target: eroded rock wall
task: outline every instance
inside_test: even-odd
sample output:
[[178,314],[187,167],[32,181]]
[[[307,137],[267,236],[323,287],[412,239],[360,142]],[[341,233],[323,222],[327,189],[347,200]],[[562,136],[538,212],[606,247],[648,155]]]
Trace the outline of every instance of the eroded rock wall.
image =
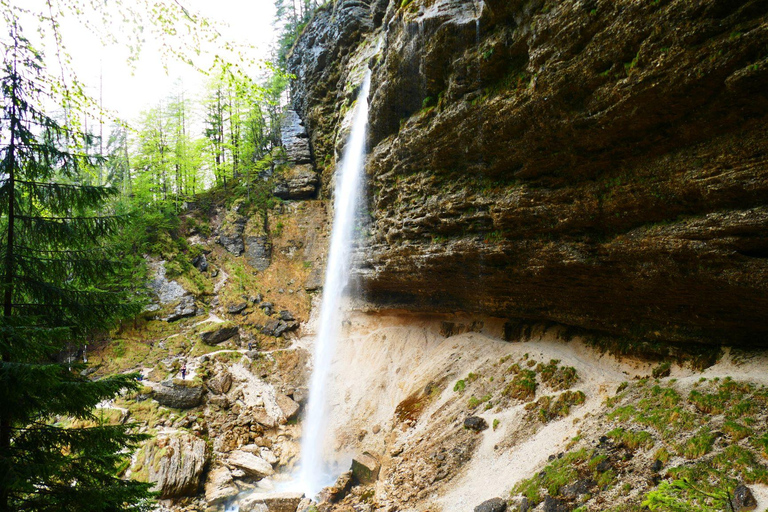
[[602,332],[661,341],[699,341],[765,345],[768,341],[768,88],[768,4],[764,1],[521,1],[416,0],[382,5],[343,1],[318,14],[300,39],[291,61],[297,78],[292,99],[308,127],[316,158],[332,158],[348,91],[349,57],[358,45],[383,39],[379,56],[373,60],[369,173],[370,235],[357,273],[372,305],[431,311],[477,311],[510,318],[556,322]]

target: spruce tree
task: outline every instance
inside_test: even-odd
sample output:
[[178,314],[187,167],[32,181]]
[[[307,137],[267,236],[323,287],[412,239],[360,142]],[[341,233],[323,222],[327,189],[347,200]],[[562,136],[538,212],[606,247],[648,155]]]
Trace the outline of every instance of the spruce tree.
[[[6,18],[10,37],[2,41],[3,59],[0,80],[2,103],[0,110],[0,295],[2,302],[0,328],[0,511],[148,511],[148,484],[118,479],[119,468],[124,467],[131,447],[144,437],[131,433],[125,425],[104,425],[95,414],[97,404],[138,386],[133,375],[124,375],[92,381],[81,375],[83,365],[57,361],[68,347],[77,346],[92,329],[108,329],[118,318],[135,312],[136,307],[123,289],[121,264],[110,250],[108,241],[122,220],[117,216],[104,214],[115,189],[88,185],[87,175],[95,161],[78,149],[87,146],[87,136],[60,124],[44,112],[54,82],[46,76],[42,57],[22,34],[16,18]],[[75,419],[82,427],[66,427]]]

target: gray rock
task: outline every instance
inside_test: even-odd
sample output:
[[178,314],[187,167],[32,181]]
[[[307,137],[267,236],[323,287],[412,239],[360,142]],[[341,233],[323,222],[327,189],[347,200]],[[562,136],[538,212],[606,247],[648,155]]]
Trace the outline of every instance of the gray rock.
[[566,503],[550,496],[546,496],[543,503],[543,512],[569,512],[569,509]]
[[272,244],[267,236],[250,236],[246,238],[247,248],[245,256],[247,263],[260,272],[267,269],[271,263],[272,249]]
[[188,293],[178,282],[166,279],[165,261],[161,261],[156,264],[155,276],[148,284],[149,288],[156,294],[160,304],[165,305],[172,303],[183,298]]
[[477,416],[470,416],[464,420],[463,424],[465,428],[472,430],[478,431],[482,431],[488,428],[488,425],[485,419]]
[[308,390],[305,388],[299,388],[294,390],[292,397],[294,401],[300,404],[304,404],[308,398]]
[[502,498],[498,498],[498,497],[487,500],[474,508],[474,512],[505,512],[507,508],[507,504]]
[[581,495],[589,493],[590,489],[596,485],[595,481],[586,477],[585,479],[580,479],[573,483],[560,488],[559,494],[567,498],[576,498]]
[[750,511],[756,509],[757,505],[757,502],[752,492],[746,485],[740,484],[734,489],[732,501],[734,512]]
[[274,472],[271,465],[259,456],[240,450],[236,450],[231,452],[228,459],[228,463],[233,466],[242,470],[249,476],[260,479],[272,475]]
[[164,382],[154,388],[153,398],[159,403],[168,407],[180,409],[187,409],[195,407],[202,403],[203,390],[201,386],[189,386],[177,385],[170,382]]
[[262,329],[262,333],[269,336],[277,336],[275,333],[280,326],[280,320],[271,320],[264,325]]
[[227,326],[200,333],[200,337],[203,343],[210,345],[217,345],[233,337],[238,334],[239,330],[238,326]]
[[201,254],[197,256],[192,260],[192,265],[198,269],[199,271],[204,272],[208,270],[209,266],[207,259],[205,254]]
[[243,302],[227,307],[227,312],[230,314],[238,314],[244,311],[248,306],[246,302]]
[[378,478],[381,466],[377,459],[367,451],[362,454],[353,458],[351,466],[352,473],[356,481],[364,485],[374,483]]
[[268,322],[263,326],[262,331],[263,334],[276,337],[280,337],[283,333],[292,331],[298,328],[299,323],[295,321],[286,322],[282,320],[275,319]]
[[282,175],[277,178],[273,194],[282,199],[307,199],[315,196],[319,183],[319,178],[312,166],[307,164],[293,167],[285,170]]
[[274,308],[274,304],[270,302],[263,302],[258,306],[263,309],[270,308]]
[[240,216],[230,223],[224,222],[219,231],[219,243],[229,252],[239,257],[244,251],[243,234],[247,220],[245,217]]
[[298,113],[294,110],[286,110],[281,121],[281,134],[282,144],[285,149],[288,162],[295,164],[304,164],[311,163],[311,153],[308,135],[305,127]]
[[294,316],[287,310],[280,310],[279,315],[280,319],[286,321],[291,321],[295,320]]
[[152,490],[160,492],[162,498],[169,498],[187,496],[194,496],[198,490],[202,473],[208,459],[208,455],[205,441],[189,434],[183,434],[168,438],[159,438],[155,443],[151,444],[145,463],[149,469],[149,481],[156,483]]
[[195,316],[197,313],[197,309],[193,295],[187,295],[182,298],[177,306],[175,307],[173,312],[167,316],[164,320],[168,322],[176,321],[185,318]]

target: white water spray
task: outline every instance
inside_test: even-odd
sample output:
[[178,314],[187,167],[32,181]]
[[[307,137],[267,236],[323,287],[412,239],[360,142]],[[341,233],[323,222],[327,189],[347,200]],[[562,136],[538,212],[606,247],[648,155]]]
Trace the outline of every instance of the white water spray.
[[309,389],[309,400],[303,426],[301,451],[300,481],[307,496],[315,497],[323,487],[333,484],[337,476],[331,464],[323,458],[323,454],[328,426],[328,413],[327,394],[328,376],[341,324],[341,303],[349,278],[351,249],[354,237],[354,227],[362,189],[365,159],[365,143],[368,119],[368,96],[370,85],[370,70],[365,76],[357,101],[350,134],[336,178],[332,232],[323,291],[318,332],[315,343],[313,368]]

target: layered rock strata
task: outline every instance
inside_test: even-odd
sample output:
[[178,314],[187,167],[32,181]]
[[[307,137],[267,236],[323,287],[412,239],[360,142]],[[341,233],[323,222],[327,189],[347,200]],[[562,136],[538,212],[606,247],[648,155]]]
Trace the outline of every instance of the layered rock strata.
[[297,77],[293,103],[307,124],[316,159],[332,157],[347,97],[354,88],[348,83],[355,50],[383,39],[379,56],[373,62],[369,174],[369,205],[372,221],[357,274],[373,306],[435,311],[475,311],[528,321],[551,321],[637,339],[766,345],[768,338],[768,97],[768,18],[764,3],[752,1],[514,1],[414,0],[385,6],[345,0],[318,14],[298,42],[290,62]]

